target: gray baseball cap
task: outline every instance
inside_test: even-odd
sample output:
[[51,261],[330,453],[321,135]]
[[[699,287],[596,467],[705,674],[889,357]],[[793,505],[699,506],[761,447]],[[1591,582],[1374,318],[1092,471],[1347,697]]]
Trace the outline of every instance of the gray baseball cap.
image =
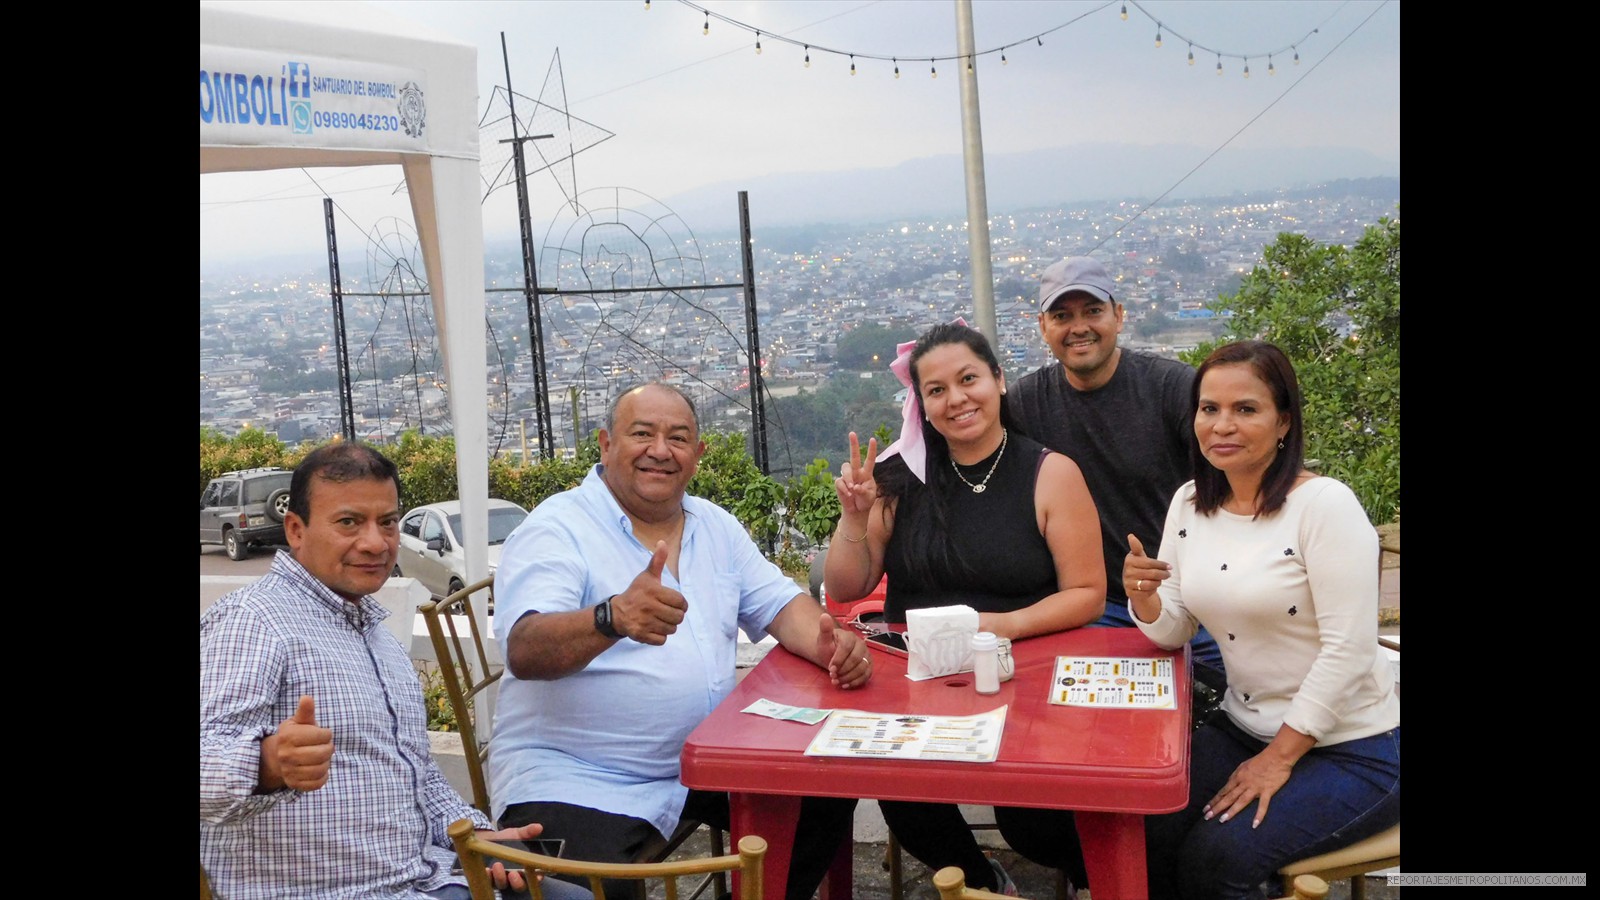
[[1113,292],[1115,285],[1105,268],[1095,259],[1088,257],[1067,257],[1046,268],[1041,278],[1040,297],[1040,313],[1048,312],[1057,300],[1073,292],[1083,292],[1109,303],[1115,303]]

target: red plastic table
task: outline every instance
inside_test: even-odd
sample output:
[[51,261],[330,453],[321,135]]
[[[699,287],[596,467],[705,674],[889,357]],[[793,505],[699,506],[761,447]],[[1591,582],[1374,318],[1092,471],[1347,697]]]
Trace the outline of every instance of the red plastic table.
[[[681,781],[690,788],[730,792],[732,838],[757,833],[769,843],[763,879],[768,891],[783,891],[801,796],[809,795],[1075,809],[1091,887],[1098,900],[1147,897],[1143,815],[1178,811],[1188,802],[1191,684],[1188,650],[1162,651],[1136,629],[1092,627],[1014,642],[1015,676],[994,696],[977,695],[967,674],[914,682],[906,678],[904,658],[874,651],[874,677],[864,688],[846,691],[832,687],[826,672],[778,647],[772,650],[688,738],[681,755]],[[999,754],[993,763],[804,756],[804,750],[819,728],[740,712],[762,698],[794,706],[961,716],[1010,704]],[[1177,695],[1172,710],[1100,709],[1049,705],[1048,693],[1056,656],[1174,657]],[[836,866],[826,891],[830,897],[850,897],[848,866]]]

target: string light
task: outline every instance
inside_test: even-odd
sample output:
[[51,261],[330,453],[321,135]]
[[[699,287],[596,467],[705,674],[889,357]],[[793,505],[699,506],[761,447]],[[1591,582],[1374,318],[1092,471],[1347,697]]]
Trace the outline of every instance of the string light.
[[[1002,65],[1009,65],[1008,50],[1021,42],[1014,42],[965,55],[967,74],[975,73],[977,56],[999,51]],[[757,56],[763,53],[762,31],[750,25],[719,14],[718,19],[755,35],[754,49]],[[843,49],[819,47],[822,52],[849,57],[852,77],[858,72],[855,57],[859,53]],[[687,6],[703,13],[702,35],[709,36],[711,12],[697,3],[681,0]],[[1156,22],[1155,46],[1159,49],[1164,46],[1167,27],[1141,8],[1148,19]],[[962,55],[930,56],[930,78],[938,78],[937,61],[962,59]],[[1186,41],[1188,45],[1186,60],[1191,67],[1195,64],[1194,41],[1174,31],[1180,40]],[[1242,76],[1248,79],[1251,75],[1248,55],[1228,54],[1242,61]],[[1223,74],[1222,53],[1201,44],[1202,51],[1217,53],[1216,71],[1219,76]],[[1283,52],[1281,48],[1268,54],[1268,76],[1276,75],[1275,53]],[[1043,36],[1065,26],[1057,26],[1034,35],[1036,47],[1044,47]],[[1121,20],[1128,21],[1128,3],[1124,0],[1118,5]],[[1291,43],[1293,65],[1299,66],[1300,56],[1297,43]],[[804,46],[804,67],[811,68],[810,46],[807,42]],[[898,57],[892,57],[896,79],[900,77]],[[645,0],[644,5],[647,12],[652,6],[653,0]],[[1314,28],[1305,37],[1320,34],[1320,29]],[[883,59],[876,54],[865,53],[868,58]],[[779,41],[792,44],[792,40],[778,36]]]

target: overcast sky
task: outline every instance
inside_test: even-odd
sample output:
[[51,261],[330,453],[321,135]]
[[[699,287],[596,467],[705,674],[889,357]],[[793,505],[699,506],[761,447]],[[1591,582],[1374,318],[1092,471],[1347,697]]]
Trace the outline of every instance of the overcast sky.
[[[956,3],[946,0],[702,0],[697,5],[763,32],[760,56],[751,31],[714,18],[704,35],[705,14],[675,0],[587,0],[503,2],[376,0],[373,5],[479,47],[480,114],[504,76],[503,31],[516,93],[560,107],[564,100],[551,66],[558,49],[569,112],[616,135],[575,157],[576,189],[623,186],[661,200],[698,186],[775,173],[825,172],[890,166],[923,157],[962,152],[958,61],[940,61],[931,79],[929,58],[956,55]],[[1276,149],[1349,146],[1400,165],[1400,13],[1398,0],[1142,0],[1127,3],[1128,20],[1120,19],[1121,0],[973,0],[976,49],[1016,45],[976,60],[985,153],[991,155],[1098,142]],[[200,180],[201,267],[270,254],[324,254],[321,198],[326,190],[339,206],[341,247],[392,217],[410,222],[398,166],[204,175]],[[516,234],[516,199],[508,187],[492,194],[483,207],[486,239]],[[531,178],[533,219],[547,221],[564,197],[549,173]],[[810,68],[801,49],[771,36],[812,43]],[[873,56],[898,56],[901,78],[894,79],[892,63]],[[853,77],[849,57],[818,48],[857,53]],[[1185,65],[1192,40],[1196,64]],[[1159,20],[1164,46],[1154,47]]]

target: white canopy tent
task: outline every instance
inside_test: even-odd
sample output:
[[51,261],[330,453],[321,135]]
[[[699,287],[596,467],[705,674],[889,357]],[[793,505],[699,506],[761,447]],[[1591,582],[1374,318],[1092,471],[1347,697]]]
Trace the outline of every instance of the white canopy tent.
[[331,166],[401,165],[406,180],[444,352],[455,437],[468,583],[486,577],[488,469],[483,232],[479,194],[476,49],[365,4],[314,2],[247,2],[243,0],[202,0],[200,7],[200,173]]

